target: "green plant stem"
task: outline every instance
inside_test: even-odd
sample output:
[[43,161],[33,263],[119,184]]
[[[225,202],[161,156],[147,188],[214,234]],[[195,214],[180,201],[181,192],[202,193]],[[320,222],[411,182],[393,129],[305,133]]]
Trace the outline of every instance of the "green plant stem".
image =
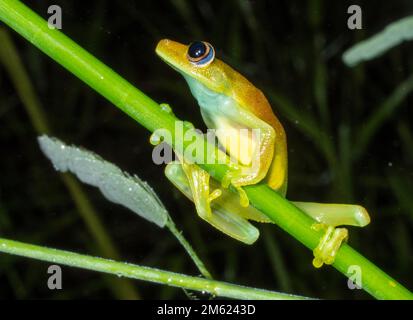
[[[172,133],[172,141],[167,141],[175,147],[181,143],[180,136],[175,135],[175,124],[177,120],[173,115],[162,110],[158,104],[133,86],[62,33],[48,28],[47,22],[19,1],[13,0],[1,0],[0,5],[0,19],[44,52],[82,80],[146,128],[152,132],[162,128]],[[275,223],[307,247],[312,250],[317,246],[322,233],[316,231],[311,228],[314,221],[287,200],[265,185],[261,184],[244,188],[252,204],[264,213]],[[383,271],[346,244],[338,251],[334,267],[345,275],[352,276],[348,272],[350,266],[358,266],[362,273],[362,288],[375,297],[382,299],[413,299],[413,294]],[[228,169],[226,165],[201,164],[203,160],[198,153],[198,158],[192,159],[216,179],[220,181]],[[205,151],[207,142],[203,140],[198,142],[203,145]],[[183,141],[183,146],[191,143]]]
[[182,234],[176,227],[176,226],[171,217],[168,217],[167,227],[174,236],[183,247],[190,257],[198,269],[204,277],[208,279],[212,279],[210,272],[209,272],[204,264],[198,256],[192,247],[185,238]]
[[185,275],[177,273],[126,263],[76,253],[33,245],[6,239],[0,238],[0,252],[46,261],[55,264],[59,264],[117,275],[119,277],[125,277],[157,283],[211,294],[215,296],[242,299],[268,299],[285,300],[310,299],[305,297],[260,289],[237,285],[229,283]]
[[359,131],[357,140],[353,148],[353,159],[356,160],[360,158],[363,152],[367,147],[372,138],[378,129],[388,120],[398,107],[405,105],[407,106],[406,97],[410,95],[413,91],[413,73],[407,79],[400,83],[390,95],[377,107],[373,109],[374,111],[367,121],[362,125]]

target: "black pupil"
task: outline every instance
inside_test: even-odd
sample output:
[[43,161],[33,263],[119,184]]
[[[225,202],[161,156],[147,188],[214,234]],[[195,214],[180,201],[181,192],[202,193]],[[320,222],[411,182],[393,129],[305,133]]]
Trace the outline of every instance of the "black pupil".
[[202,57],[205,53],[207,49],[205,44],[203,42],[197,41],[198,42],[194,42],[189,46],[188,53],[191,58],[197,58]]

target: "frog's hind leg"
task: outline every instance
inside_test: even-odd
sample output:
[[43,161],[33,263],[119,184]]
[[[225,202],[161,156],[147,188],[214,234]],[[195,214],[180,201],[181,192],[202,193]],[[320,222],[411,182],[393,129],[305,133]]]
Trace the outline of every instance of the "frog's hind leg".
[[334,263],[335,257],[342,243],[348,240],[348,232],[346,228],[335,228],[336,226],[343,225],[349,225],[363,227],[370,222],[370,218],[366,209],[359,205],[339,204],[328,204],[305,202],[293,202],[296,206],[304,211],[308,215],[318,222],[312,226],[317,230],[324,229],[326,230],[318,245],[313,251],[314,255],[313,265],[318,268],[324,264],[330,264]]
[[[211,193],[209,192],[210,188],[210,177],[208,173],[196,165],[192,164],[176,162],[170,162],[165,169],[165,174],[170,181],[184,194],[195,203],[196,209],[199,216],[203,219],[222,232],[238,240],[247,244],[251,244],[256,241],[259,235],[259,231],[242,216],[236,213],[230,205],[230,202],[220,201],[211,201],[222,195],[221,189],[216,189]],[[230,191],[225,190],[225,194]]]
[[363,227],[370,223],[370,218],[368,213],[366,209],[359,205],[343,204],[339,204],[304,202],[293,202],[294,205],[303,210],[306,214],[310,216],[315,220],[321,223],[328,225],[336,226],[341,225],[349,225],[354,226]]

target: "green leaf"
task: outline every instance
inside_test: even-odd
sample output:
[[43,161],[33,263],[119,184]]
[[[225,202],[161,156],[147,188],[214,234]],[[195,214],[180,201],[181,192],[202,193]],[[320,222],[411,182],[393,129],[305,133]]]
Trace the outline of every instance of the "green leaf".
[[413,16],[409,16],[390,24],[381,32],[364,41],[360,42],[344,52],[342,59],[347,66],[352,67],[363,61],[367,61],[378,57],[387,51],[405,41],[412,40],[413,38]]
[[145,182],[141,180],[136,176],[132,176],[123,171],[113,164],[106,161],[99,156],[90,151],[74,146],[69,146],[65,144],[60,140],[43,135],[37,139],[43,152],[52,162],[56,170],[63,172],[69,171],[75,174],[82,182],[99,188],[103,195],[111,202],[122,205],[149,221],[154,223],[160,227],[164,227],[167,223],[168,213],[152,188]]

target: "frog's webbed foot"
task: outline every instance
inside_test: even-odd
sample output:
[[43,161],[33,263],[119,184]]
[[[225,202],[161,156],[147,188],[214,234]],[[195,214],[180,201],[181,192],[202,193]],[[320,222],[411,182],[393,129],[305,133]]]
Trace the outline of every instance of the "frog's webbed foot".
[[196,206],[197,211],[201,218],[206,219],[211,218],[212,214],[211,207],[211,202],[217,198],[221,196],[222,192],[219,188],[215,189],[210,193],[210,175],[204,170],[194,164],[190,164],[184,161],[181,164],[183,171],[187,178],[188,184],[190,188],[193,200]]
[[[165,173],[169,180],[184,194],[195,203],[197,212],[200,217],[222,232],[238,240],[248,244],[255,242],[259,235],[259,231],[251,224],[246,220],[250,218],[258,220],[261,218],[259,213],[255,212],[253,208],[245,211],[245,217],[237,213],[235,202],[229,191],[219,189],[219,185],[211,181],[211,186],[215,189],[210,193],[210,187],[209,174],[196,165],[176,162],[172,162],[166,166]],[[264,216],[261,220],[265,220]]]
[[313,251],[314,256],[313,263],[314,267],[319,268],[324,264],[333,264],[335,260],[335,257],[339,249],[343,242],[347,241],[348,237],[348,230],[345,228],[336,228],[332,226],[328,226],[324,224],[317,223],[311,227],[316,230],[320,230],[324,229],[325,231],[324,235],[322,236],[318,245]]

